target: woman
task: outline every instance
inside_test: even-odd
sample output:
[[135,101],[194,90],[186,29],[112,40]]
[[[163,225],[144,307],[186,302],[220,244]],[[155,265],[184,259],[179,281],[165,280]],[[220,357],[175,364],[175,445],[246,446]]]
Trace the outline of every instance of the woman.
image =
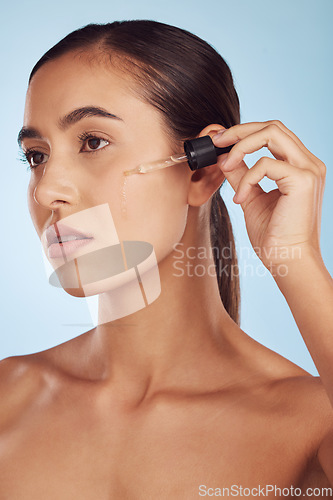
[[[31,169],[28,197],[32,220],[41,239],[61,221],[83,218],[97,207],[108,207],[109,228],[115,228],[119,241],[143,241],[153,245],[162,290],[148,305],[101,319],[96,328],[68,342],[36,354],[9,358],[1,362],[1,498],[51,498],[110,499],[191,498],[244,492],[248,496],[263,495],[262,486],[268,496],[312,495],[311,490],[333,486],[333,403],[332,280],[322,260],[319,245],[320,215],[326,168],[281,122],[239,124],[239,103],[228,66],[208,44],[184,30],[151,21],[132,21],[102,25],[89,25],[68,35],[41,58],[30,75],[23,128],[18,136]],[[317,378],[248,337],[239,326],[239,283],[234,269],[237,264],[230,220],[218,190],[226,178],[236,192],[235,203],[241,203],[251,244],[284,295],[321,376]],[[148,174],[124,177],[124,172],[140,163],[166,157],[181,150],[183,140],[208,135],[221,147],[236,143],[229,154],[220,156],[217,164],[192,172],[185,163]],[[266,146],[277,159],[263,158],[249,170],[243,160],[245,155]],[[103,313],[111,311],[117,287],[93,291],[101,295]],[[266,194],[258,184],[265,175],[276,182],[278,188]],[[86,295],[83,284],[78,291],[64,284],[64,288],[74,295]],[[57,233],[57,248],[67,245]],[[187,272],[200,264],[200,273]],[[116,305],[127,299],[124,294]]]

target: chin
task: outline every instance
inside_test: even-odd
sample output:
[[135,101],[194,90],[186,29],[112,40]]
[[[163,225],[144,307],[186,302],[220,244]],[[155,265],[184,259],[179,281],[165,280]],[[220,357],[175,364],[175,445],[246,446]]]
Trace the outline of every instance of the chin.
[[54,286],[61,287],[70,295],[76,297],[85,297],[107,295],[114,310],[124,310],[124,304],[127,304],[127,309],[133,312],[146,306],[155,300],[159,296],[161,291],[160,276],[156,256],[152,245],[145,242],[132,241],[123,243],[126,257],[126,266],[123,260],[115,259],[112,253],[116,247],[105,249],[105,253],[95,253],[91,256],[83,256],[75,261],[69,262],[55,270],[49,278],[49,282]]
[[98,307],[98,324],[107,323],[134,313],[147,307],[159,297],[161,293],[161,287],[157,265],[140,272],[136,269],[131,269],[117,276],[77,288],[64,288],[66,292],[75,297],[87,297],[95,295],[99,296]]

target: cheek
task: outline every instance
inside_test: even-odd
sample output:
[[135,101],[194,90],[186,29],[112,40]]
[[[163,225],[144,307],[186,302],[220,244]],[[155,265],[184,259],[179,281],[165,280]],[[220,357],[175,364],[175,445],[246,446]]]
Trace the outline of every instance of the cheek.
[[155,172],[148,174],[135,175],[126,177],[122,175],[107,175],[91,186],[90,193],[94,193],[94,200],[90,200],[90,204],[108,203],[110,208],[113,220],[120,240],[134,240],[150,242],[153,246],[158,260],[159,261],[172,251],[173,245],[181,241],[186,225],[188,208],[187,199],[187,171],[186,166],[184,170],[173,171]]
[[153,245],[158,261],[170,253],[174,244],[178,243],[182,238],[186,225],[188,208],[186,183],[184,175],[176,175],[170,172],[156,172],[128,177],[125,183],[124,194],[120,209],[119,230],[119,236],[123,239],[146,241]]

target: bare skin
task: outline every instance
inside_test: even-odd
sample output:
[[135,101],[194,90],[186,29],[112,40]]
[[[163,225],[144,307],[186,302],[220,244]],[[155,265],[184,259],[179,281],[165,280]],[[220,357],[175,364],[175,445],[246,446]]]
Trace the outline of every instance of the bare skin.
[[[27,138],[23,146],[38,148],[47,158],[32,173],[28,195],[30,212],[39,237],[50,224],[74,213],[107,202],[123,239],[134,239],[133,234],[152,243],[156,251],[162,288],[161,296],[147,307],[131,315],[103,325],[61,345],[40,353],[6,359],[0,363],[0,497],[14,499],[190,499],[199,497],[199,485],[214,488],[236,485],[252,488],[267,484],[288,488],[331,487],[319,457],[326,457],[332,447],[321,448],[333,426],[332,407],[329,399],[331,351],[322,352],[312,328],[302,325],[302,316],[312,326],[296,302],[290,307],[316,362],[322,381],[251,339],[228,315],[220,299],[216,276],[208,272],[213,264],[212,257],[188,259],[193,264],[206,265],[206,272],[200,276],[174,276],[172,244],[181,241],[185,248],[209,248],[209,200],[226,176],[233,187],[237,173],[224,173],[218,164],[193,175],[186,166],[132,178],[128,186],[127,220],[122,219],[118,193],[123,170],[136,167],[139,148],[147,160],[171,154],[170,144],[158,112],[131,93],[127,80],[116,71],[89,66],[83,61],[67,54],[37,71],[28,92],[24,124],[40,130],[41,138]],[[123,122],[112,123],[103,118],[85,118],[85,128],[102,131],[105,142],[112,136],[112,147],[106,146],[93,158],[104,158],[108,161],[94,160],[94,169],[100,169],[98,176],[91,174],[91,161],[74,146],[74,129],[59,130],[58,119],[75,108],[93,103],[121,117]],[[325,273],[316,272],[314,261],[306,260],[311,278],[318,281],[328,302],[330,283]],[[319,332],[326,335],[326,302],[321,299],[322,312],[316,320]],[[223,127],[211,123],[200,135],[213,135]],[[289,301],[289,280],[277,283]],[[290,294],[301,298],[306,285],[300,278],[299,292]],[[75,124],[75,135],[82,125]],[[161,186],[168,195],[161,196]],[[295,263],[290,269],[297,274]]]
[[267,484],[287,488],[330,487],[329,483],[315,456],[325,433],[332,423],[330,403],[320,381],[256,342],[243,333],[230,321],[229,325],[232,341],[209,352],[205,350],[184,364],[182,372],[171,366],[167,384],[161,384],[143,394],[137,389],[138,398],[134,398],[134,387],[139,386],[137,379],[132,381],[130,398],[128,386],[103,379],[94,354],[89,355],[94,332],[89,332],[60,346],[38,354],[2,361],[2,407],[6,412],[2,416],[1,493],[4,498],[54,498],[111,499],[197,498],[200,484],[212,488],[236,485],[252,488]]

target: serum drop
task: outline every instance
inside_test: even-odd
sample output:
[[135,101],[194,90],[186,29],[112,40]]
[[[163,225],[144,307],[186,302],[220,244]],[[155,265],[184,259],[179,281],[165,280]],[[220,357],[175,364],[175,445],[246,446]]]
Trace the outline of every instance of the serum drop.
[[127,213],[126,204],[127,206],[126,190],[127,176],[125,175],[122,176],[123,182],[122,181],[121,200],[121,213],[123,217],[126,217]]

